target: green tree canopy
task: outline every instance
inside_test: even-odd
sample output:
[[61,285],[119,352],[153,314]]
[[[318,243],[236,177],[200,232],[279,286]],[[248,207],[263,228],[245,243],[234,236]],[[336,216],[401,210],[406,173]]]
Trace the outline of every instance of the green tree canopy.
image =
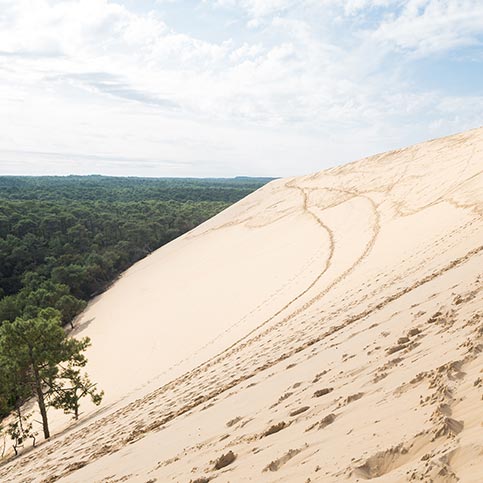
[[14,322],[5,322],[0,328],[0,362],[2,366],[1,373],[8,372],[13,366],[19,376],[13,381],[7,378],[7,396],[16,397],[18,388],[22,388],[23,396],[35,395],[42,419],[43,430],[45,439],[50,437],[47,414],[47,399],[55,389],[57,379],[59,375],[59,364],[66,362],[81,366],[85,365],[85,357],[83,353],[90,343],[88,338],[80,340],[68,337],[60,324],[61,316],[60,312],[51,308],[40,310],[37,317],[30,319],[17,318]]

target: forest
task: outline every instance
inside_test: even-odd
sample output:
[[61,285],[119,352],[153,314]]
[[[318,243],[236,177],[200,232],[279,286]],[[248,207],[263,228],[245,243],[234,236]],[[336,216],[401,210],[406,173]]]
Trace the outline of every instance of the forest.
[[[99,401],[101,396],[87,378],[82,380],[80,369],[84,363],[82,352],[90,343],[83,339],[76,347],[57,328],[72,323],[91,298],[105,290],[121,272],[156,249],[195,227],[268,182],[268,178],[201,179],[167,178],[124,178],[97,176],[37,177],[0,176],[0,417],[9,413],[35,394],[42,412],[43,399],[78,416],[77,391]],[[24,417],[19,412],[16,426],[10,433],[26,436]],[[58,365],[63,360],[68,369],[59,374]],[[69,381],[74,389],[66,391],[65,381]],[[46,425],[43,434],[49,434]]]
[[40,308],[53,307],[61,311],[63,323],[69,323],[84,306],[86,301],[103,291],[122,271],[157,248],[190,230],[269,181],[265,178],[205,179],[165,178],[123,178],[96,176],[69,176],[65,177],[0,177],[0,323],[5,320],[13,321],[17,316],[35,316]]

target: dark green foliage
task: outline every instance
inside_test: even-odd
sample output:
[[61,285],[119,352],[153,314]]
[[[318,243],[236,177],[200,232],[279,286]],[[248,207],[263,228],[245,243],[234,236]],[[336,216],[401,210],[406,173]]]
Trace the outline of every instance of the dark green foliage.
[[55,308],[59,310],[62,315],[62,324],[70,323],[72,329],[73,327],[72,322],[76,315],[78,315],[87,305],[85,301],[77,299],[73,296],[68,294],[63,294],[55,303]]
[[106,289],[118,274],[149,253],[191,229],[266,183],[268,179],[237,178],[233,179],[153,179],[67,176],[69,177],[0,177],[0,323],[5,320],[13,321],[17,317],[35,317],[39,309],[51,306],[61,310],[63,324],[69,323],[85,307],[83,302]]
[[32,439],[33,446],[35,446],[36,437],[37,433],[34,432],[32,423],[30,421],[31,414],[23,415],[21,411],[20,407],[18,407],[15,413],[15,417],[13,421],[8,425],[6,432],[9,436],[12,441],[12,446],[14,450],[16,455],[18,454],[18,448],[24,446],[26,439]]
[[0,328],[0,370],[2,385],[2,396],[11,400],[18,411],[23,403],[31,396],[36,397],[42,419],[44,438],[50,438],[46,409],[50,398],[54,398],[57,391],[61,385],[59,381],[63,376],[64,371],[61,364],[65,363],[76,370],[87,363],[83,353],[90,343],[88,337],[80,340],[69,338],[60,324],[61,313],[53,308],[40,309],[37,317],[30,319],[18,318],[13,322],[5,321]]
[[[248,177],[226,178],[124,178],[93,175],[91,176],[73,176],[59,177],[55,176],[33,177],[0,177],[0,190],[3,199],[18,200],[60,200],[122,202],[143,201],[147,200],[184,202],[215,201],[227,203],[234,203],[265,184],[273,178],[252,178]],[[0,236],[5,236],[8,230],[2,234],[2,220],[0,216]],[[36,222],[27,218],[23,223]],[[60,221],[52,219],[52,226]],[[32,231],[27,228],[27,232]]]
[[48,404],[57,409],[62,409],[65,414],[71,414],[76,421],[79,417],[80,405],[80,400],[84,397],[89,396],[91,400],[95,405],[99,405],[102,401],[103,395],[103,391],[97,391],[96,384],[91,382],[87,374],[82,374],[80,367],[84,367],[87,361],[85,359],[82,361],[77,361],[73,360],[69,361],[67,367],[62,367],[52,388],[52,393]]
[[[118,273],[152,251],[202,222],[225,208],[228,204],[221,202],[162,202],[153,200],[138,202],[113,202],[73,201],[64,200],[52,202],[34,201],[6,201],[0,199],[0,210],[9,220],[11,230],[7,236],[0,239],[0,287],[5,295],[17,294],[25,285],[24,278],[28,272],[35,272],[40,280],[36,280],[35,288],[40,288],[42,281],[48,280],[68,286],[71,294],[78,298],[86,300],[104,289]],[[26,234],[17,230],[18,224],[14,221],[27,215],[36,220],[34,225],[29,225],[32,231]],[[51,223],[50,217],[55,217],[58,223]]]

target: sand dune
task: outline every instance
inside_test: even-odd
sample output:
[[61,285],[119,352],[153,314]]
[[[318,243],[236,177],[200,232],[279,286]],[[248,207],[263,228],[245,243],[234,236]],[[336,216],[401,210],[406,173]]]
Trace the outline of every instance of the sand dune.
[[105,404],[98,410],[86,407],[81,423],[65,429],[65,419],[55,416],[56,437],[0,467],[0,481],[132,482],[273,482],[360,481],[370,479],[387,482],[411,481],[478,482],[483,480],[482,392],[483,388],[481,297],[483,257],[483,132],[483,128],[372,157],[308,176],[274,181],[191,232],[160,249],[125,272],[113,286],[91,304],[79,320],[76,335],[92,337],[88,371],[106,392]]

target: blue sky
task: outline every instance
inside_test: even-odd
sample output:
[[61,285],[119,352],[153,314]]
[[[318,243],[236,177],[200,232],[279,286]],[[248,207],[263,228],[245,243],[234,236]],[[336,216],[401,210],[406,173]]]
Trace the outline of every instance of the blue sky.
[[376,153],[483,125],[483,2],[479,0],[113,0],[0,0],[0,174],[100,174],[146,176],[284,176],[305,174]]

